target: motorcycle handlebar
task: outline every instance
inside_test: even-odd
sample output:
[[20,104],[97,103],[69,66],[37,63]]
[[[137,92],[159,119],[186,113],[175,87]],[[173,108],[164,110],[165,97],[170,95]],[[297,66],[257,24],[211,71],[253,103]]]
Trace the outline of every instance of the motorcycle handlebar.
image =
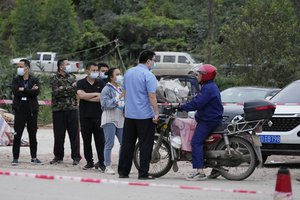
[[163,106],[163,109],[162,114],[169,116],[173,115],[171,114],[176,114],[178,110],[179,104],[173,105],[175,104],[171,105]]

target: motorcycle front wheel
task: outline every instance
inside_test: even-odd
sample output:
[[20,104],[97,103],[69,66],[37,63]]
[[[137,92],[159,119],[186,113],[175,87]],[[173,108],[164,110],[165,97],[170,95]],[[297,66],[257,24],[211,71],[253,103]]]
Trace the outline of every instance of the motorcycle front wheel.
[[[242,156],[242,160],[243,160],[240,164],[240,165],[233,167],[221,167],[220,174],[225,178],[229,180],[243,180],[247,178],[252,174],[255,169],[257,165],[256,159],[256,155],[251,144],[246,140],[242,138],[236,137],[231,137],[233,138],[229,138],[229,145],[231,149],[241,154]],[[217,149],[220,150],[227,150],[227,148],[224,141],[223,141],[218,145]]]
[[[149,175],[156,177],[160,177],[168,173],[171,168],[173,164],[173,162],[171,156],[171,149],[169,143],[168,143],[164,140],[162,140],[160,144],[158,144],[158,137],[155,137],[153,148],[154,151],[156,145],[159,145],[159,147],[156,152],[153,151],[149,169]],[[140,154],[139,143],[137,143],[135,147],[133,161],[136,168],[139,169],[140,165]]]

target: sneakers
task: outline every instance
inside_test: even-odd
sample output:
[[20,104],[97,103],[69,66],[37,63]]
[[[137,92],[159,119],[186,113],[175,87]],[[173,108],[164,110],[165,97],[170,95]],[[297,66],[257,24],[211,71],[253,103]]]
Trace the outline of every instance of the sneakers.
[[94,163],[93,162],[89,162],[83,167],[83,171],[84,170],[90,169],[94,167]]
[[98,167],[101,172],[105,172],[106,167],[105,166],[103,163],[98,162],[93,166],[97,169],[98,169]]
[[12,166],[17,166],[18,164],[18,159],[13,159],[13,161],[11,163]]
[[31,159],[31,164],[34,165],[43,165],[45,164],[38,159],[36,158],[33,159]]
[[106,174],[113,175],[115,174],[115,172],[112,168],[111,166],[106,166],[104,173]]
[[[31,159],[31,164],[34,165],[43,165],[44,163],[39,160],[40,159],[35,158],[33,159]],[[11,163],[12,166],[17,166],[18,164],[18,159],[13,159],[13,161]]]
[[55,165],[53,164],[58,164],[62,162],[64,160],[61,159],[55,158],[51,161],[50,162],[51,166],[52,164]]
[[205,180],[207,179],[206,175],[201,173],[201,174],[198,172],[196,171],[192,173],[186,177],[186,180],[191,181],[200,181]]

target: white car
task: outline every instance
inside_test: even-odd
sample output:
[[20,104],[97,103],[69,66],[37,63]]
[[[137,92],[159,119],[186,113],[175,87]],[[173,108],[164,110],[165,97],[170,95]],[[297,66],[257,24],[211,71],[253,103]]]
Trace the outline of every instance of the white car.
[[299,90],[300,86],[300,80],[298,80],[293,82],[277,93],[271,100],[271,101],[276,103],[276,108],[275,112],[273,116],[269,121],[264,124],[263,128],[263,132],[259,134],[262,145],[262,149],[263,159],[266,160],[268,156],[273,155],[300,155],[300,94]]
[[187,75],[192,72],[195,66],[201,65],[203,64],[199,62],[194,59],[190,54],[182,52],[174,52],[156,51],[155,54],[155,58],[157,67],[153,69],[152,70],[153,74],[157,76],[172,75]]

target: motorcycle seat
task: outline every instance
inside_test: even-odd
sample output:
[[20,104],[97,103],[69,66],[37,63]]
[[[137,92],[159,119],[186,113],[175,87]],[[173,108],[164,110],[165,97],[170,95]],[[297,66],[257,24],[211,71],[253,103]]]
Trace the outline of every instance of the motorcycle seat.
[[219,126],[211,133],[214,134],[223,134],[227,132],[226,130],[228,125],[229,124],[223,124]]

